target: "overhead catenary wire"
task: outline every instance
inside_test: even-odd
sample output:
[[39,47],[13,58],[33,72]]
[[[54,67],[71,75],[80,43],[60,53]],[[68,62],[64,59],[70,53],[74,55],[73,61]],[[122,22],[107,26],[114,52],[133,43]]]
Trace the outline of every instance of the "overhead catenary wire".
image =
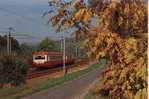
[[29,22],[31,22],[36,24],[39,23],[35,20],[29,17],[27,17],[23,15],[21,15],[16,12],[12,10],[0,7],[0,11],[10,14],[14,15],[28,21]]
[[[25,38],[23,39],[27,38],[26,39],[30,38],[35,39],[39,39],[39,37],[32,36],[27,34],[21,34],[15,33],[11,33],[11,37],[12,36],[18,39],[19,38],[20,39],[21,38]],[[8,32],[5,31],[1,32],[0,30],[0,34],[5,34],[6,36]]]
[[[19,14],[15,11],[14,11],[11,9],[0,7],[0,11],[13,15],[14,15],[28,21],[25,22],[28,22],[36,24],[36,25],[40,23],[36,20],[35,20],[32,18],[22,15]],[[4,30],[9,28],[5,28],[1,29],[0,27],[1,30]],[[6,31],[2,31],[4,33]],[[0,32],[1,35],[1,31],[0,30]],[[43,25],[45,25],[44,23]],[[42,16],[41,17],[42,19]],[[34,39],[35,39],[35,38],[34,37]]]
[[[7,53],[10,54],[11,54],[11,37],[16,37],[14,36],[19,37],[17,36],[21,37],[24,36],[22,37],[27,37],[28,38],[32,36],[30,36],[27,34],[18,34],[13,31],[15,31],[14,28],[10,27],[9,27],[7,31],[0,31],[0,34],[4,34],[5,33],[7,37]],[[33,39],[34,38],[32,38],[32,39]]]

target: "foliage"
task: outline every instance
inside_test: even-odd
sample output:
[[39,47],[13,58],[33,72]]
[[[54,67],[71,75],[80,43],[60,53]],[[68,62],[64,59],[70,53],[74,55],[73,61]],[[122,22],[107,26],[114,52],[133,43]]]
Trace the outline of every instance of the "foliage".
[[29,65],[31,65],[33,61],[32,60],[32,53],[34,50],[35,52],[37,48],[36,45],[26,43],[22,43],[20,46],[21,51],[19,52],[21,53],[17,53],[18,55],[16,56],[20,58],[20,60],[24,60],[28,62],[26,63]]
[[88,3],[84,2],[87,0],[75,0],[77,1],[70,0],[68,3],[64,0],[57,1],[53,2],[52,1],[50,6],[54,6],[57,5],[57,11],[58,13],[51,17],[50,16],[50,20],[54,28],[58,31],[62,30],[62,28],[76,28],[75,35],[77,39],[84,38],[83,47],[88,49],[88,55],[95,57],[99,59],[103,57],[107,57],[109,59],[108,66],[102,73],[100,77],[101,81],[98,88],[97,93],[108,95],[113,99],[119,99],[123,98],[130,99],[140,99],[141,96],[143,99],[147,99],[147,6],[143,0],[108,0],[110,1],[102,0],[88,0]]
[[7,84],[15,85],[13,86],[19,85],[25,82],[26,77],[27,67],[26,63],[21,60],[18,58],[17,57],[14,53],[10,55],[3,53],[1,53],[0,56],[0,83],[3,87],[3,85],[9,85]]
[[35,49],[34,45],[30,45],[26,43],[22,43],[20,46],[22,52],[29,54],[34,50],[35,50]]
[[53,41],[48,38],[46,38],[40,42],[37,49],[40,50],[45,51],[56,50],[56,46],[54,41]]
[[2,99],[19,99],[23,97],[28,96],[32,94],[40,91],[43,90],[53,87],[58,86],[56,85],[61,85],[66,82],[72,80],[81,76],[94,70],[97,68],[100,68],[98,67],[102,65],[105,63],[100,63],[98,64],[94,64],[88,68],[75,72],[66,74],[65,76],[60,77],[56,78],[52,78],[48,77],[47,79],[41,79],[36,82],[31,86],[22,86],[13,88],[9,89],[11,88],[1,89],[0,91],[0,95]]
[[[0,51],[5,51],[7,47],[7,36],[0,36]],[[12,37],[10,38],[11,40],[11,45],[12,43],[11,47],[12,51],[19,51],[20,50],[20,46],[18,41]]]

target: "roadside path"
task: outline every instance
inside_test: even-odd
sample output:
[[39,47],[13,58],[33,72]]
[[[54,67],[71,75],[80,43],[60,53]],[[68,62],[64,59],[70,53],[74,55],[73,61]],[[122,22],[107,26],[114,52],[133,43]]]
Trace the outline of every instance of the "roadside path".
[[73,80],[67,82],[61,85],[57,86],[53,88],[48,89],[34,94],[30,96],[23,98],[24,99],[81,99],[86,95],[88,91],[97,80],[96,79],[99,75],[102,68],[103,70],[104,64],[105,66],[104,62],[102,62],[100,67],[95,70],[92,71],[80,77]]

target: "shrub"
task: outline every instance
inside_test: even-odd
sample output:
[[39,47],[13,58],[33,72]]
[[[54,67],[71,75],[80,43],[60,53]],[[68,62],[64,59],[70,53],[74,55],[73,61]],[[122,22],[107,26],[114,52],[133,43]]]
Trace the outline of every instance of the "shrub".
[[11,54],[9,54],[9,55],[5,53],[1,53],[0,56],[0,83],[2,86],[6,84],[14,85],[15,86],[19,85],[26,82],[25,81],[25,80],[27,72],[27,67],[26,62],[21,60],[22,59],[19,59],[15,53]]

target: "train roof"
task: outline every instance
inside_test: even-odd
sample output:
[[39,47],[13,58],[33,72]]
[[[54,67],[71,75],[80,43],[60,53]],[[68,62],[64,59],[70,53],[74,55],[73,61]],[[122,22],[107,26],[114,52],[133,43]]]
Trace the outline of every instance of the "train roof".
[[62,55],[63,53],[62,52],[50,51],[36,51],[31,54],[36,55]]

